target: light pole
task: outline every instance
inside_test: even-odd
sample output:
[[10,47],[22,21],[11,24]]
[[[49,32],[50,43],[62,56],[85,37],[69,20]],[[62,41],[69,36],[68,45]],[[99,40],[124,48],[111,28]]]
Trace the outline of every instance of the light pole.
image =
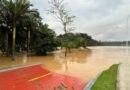
[[127,20],[127,27],[126,31],[127,29],[126,34],[127,38],[126,43],[126,55],[128,55],[128,51],[129,41],[129,21],[130,15],[128,15]]

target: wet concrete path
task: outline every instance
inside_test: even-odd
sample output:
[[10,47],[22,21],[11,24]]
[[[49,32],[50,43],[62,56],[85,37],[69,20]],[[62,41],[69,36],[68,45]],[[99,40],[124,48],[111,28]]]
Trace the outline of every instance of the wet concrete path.
[[117,90],[130,90],[130,64],[120,64],[119,67],[118,71],[117,84]]

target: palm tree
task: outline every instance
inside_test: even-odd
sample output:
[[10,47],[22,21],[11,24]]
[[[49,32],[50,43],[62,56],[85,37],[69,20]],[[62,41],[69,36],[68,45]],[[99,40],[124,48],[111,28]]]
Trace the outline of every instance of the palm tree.
[[[8,2],[6,0],[2,0],[0,4],[0,27],[1,27],[5,37],[4,40],[5,44],[4,42],[4,51],[7,53],[4,53],[8,56],[9,53],[8,50],[9,52],[8,47],[8,38],[9,34],[8,36],[9,32],[9,27],[11,26],[8,26],[8,21],[9,23],[8,17],[9,13],[7,12],[7,8],[5,8],[5,4]],[[3,29],[4,29],[4,30],[3,31]]]
[[33,5],[31,4],[30,3],[28,0],[8,0],[10,1],[6,0],[0,0],[4,3],[2,3],[3,5],[3,9],[4,7],[7,11],[9,13],[12,25],[12,35],[13,33],[12,38],[12,60],[15,60],[15,46],[16,34],[16,30],[17,28],[16,27],[18,22],[22,19],[23,19],[24,15],[26,15],[26,14],[31,12],[30,7],[31,6]]
[[[31,9],[29,8],[33,5],[27,0],[1,0],[0,7],[0,12],[1,10],[0,15],[1,16],[0,19],[2,16],[3,21],[7,21],[6,23],[8,27],[10,24],[12,35],[12,60],[16,59],[15,58],[15,54],[16,38],[16,31],[19,32],[19,30],[26,29],[27,33],[28,33],[27,36],[27,51],[29,51],[30,37],[30,35],[31,29],[35,29],[39,24],[40,22],[41,24],[41,18],[38,11],[35,9]],[[7,43],[7,39],[5,39],[6,41]],[[20,29],[18,30],[15,29]],[[5,46],[7,46],[6,44]],[[7,34],[6,35],[7,37]]]
[[36,29],[39,25],[41,23],[41,19],[42,19],[40,16],[39,11],[38,13],[37,9],[32,9],[30,13],[25,15],[26,20],[25,18],[24,23],[26,27],[27,31],[27,52],[29,52],[30,46],[30,42],[31,36],[30,33],[31,35],[31,30],[36,30]]

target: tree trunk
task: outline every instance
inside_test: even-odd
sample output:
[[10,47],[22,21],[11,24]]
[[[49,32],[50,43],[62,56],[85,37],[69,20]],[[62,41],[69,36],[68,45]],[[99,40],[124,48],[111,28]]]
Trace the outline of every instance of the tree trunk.
[[67,47],[65,47],[65,57],[67,57]]
[[13,29],[12,42],[12,60],[15,60],[15,45],[16,33],[16,24],[14,24]]
[[64,24],[64,29],[65,35],[67,33],[66,24],[65,22]]
[[29,54],[30,44],[30,30],[28,30],[28,35],[27,46],[27,51]]
[[71,48],[68,48],[69,53],[71,53]]
[[[67,32],[66,27],[66,23],[64,23],[64,29],[65,35]],[[67,46],[65,46],[65,57],[67,57]],[[67,43],[67,42],[66,41],[66,43]]]
[[8,43],[8,30],[5,30],[5,48],[6,56],[9,56]]
[[68,72],[68,61],[66,57],[65,62],[65,72]]

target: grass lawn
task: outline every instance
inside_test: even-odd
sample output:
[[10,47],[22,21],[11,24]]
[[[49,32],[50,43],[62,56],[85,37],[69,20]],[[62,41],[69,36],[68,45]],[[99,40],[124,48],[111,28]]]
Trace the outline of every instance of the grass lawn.
[[116,65],[111,66],[108,70],[104,71],[98,78],[94,85],[93,86],[91,90],[116,90],[117,74],[118,64],[114,64]]

